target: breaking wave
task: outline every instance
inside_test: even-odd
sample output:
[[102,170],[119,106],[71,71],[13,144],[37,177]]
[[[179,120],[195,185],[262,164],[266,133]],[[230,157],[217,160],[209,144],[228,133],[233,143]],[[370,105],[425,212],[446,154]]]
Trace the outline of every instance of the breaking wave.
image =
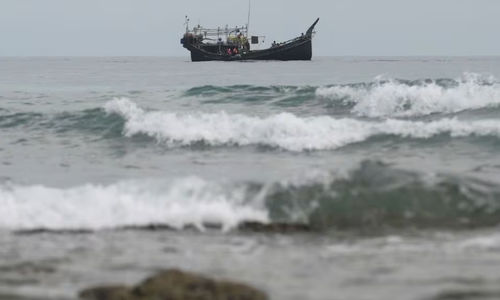
[[448,228],[497,226],[500,222],[500,190],[496,184],[471,179],[445,175],[425,175],[414,172],[392,168],[380,162],[365,161],[347,177],[301,186],[276,186],[266,199],[270,209],[270,219],[275,220],[290,220],[306,222],[312,229],[321,230],[332,228],[341,229],[364,229],[389,227]]
[[267,214],[264,210],[246,204],[245,191],[246,187],[226,189],[219,185],[196,178],[186,178],[168,183],[140,182],[123,182],[107,186],[89,185],[65,189],[52,188],[40,185],[36,186],[5,185],[0,187],[0,227],[15,230],[45,229],[54,230],[104,229],[126,226],[140,226],[152,224],[163,224],[180,229],[188,225],[203,229],[206,224],[220,224],[225,229],[233,227],[245,220],[267,222]]
[[[186,91],[177,99],[171,100],[190,101],[184,97],[202,98],[199,112],[150,111],[125,98],[111,100],[103,106],[84,110],[54,113],[42,112],[19,112],[6,110],[0,111],[0,128],[7,130],[26,130],[76,136],[81,135],[93,140],[106,139],[124,139],[131,137],[149,137],[145,139],[133,139],[139,143],[149,143],[153,140],[168,147],[197,146],[261,146],[293,151],[334,150],[351,144],[364,142],[374,137],[404,138],[425,140],[441,135],[454,138],[481,136],[500,138],[500,84],[495,78],[473,74],[464,74],[462,79],[423,79],[414,81],[378,78],[372,82],[336,85],[326,87],[294,86],[264,86],[242,85],[222,87],[214,86],[195,87]],[[221,103],[220,108],[225,108],[225,103],[242,103],[247,106],[246,101],[259,101],[266,107],[251,110],[269,114],[256,116],[251,114],[217,112],[217,105],[208,106],[211,113],[205,112],[204,102]],[[278,109],[272,105],[281,105]]]
[[159,111],[145,111],[135,103],[125,98],[119,98],[106,103],[105,108],[106,112],[119,115],[125,119],[124,134],[129,137],[140,134],[149,136],[168,146],[187,146],[201,142],[213,146],[233,146],[262,145],[280,148],[291,151],[318,150],[333,150],[347,145],[364,141],[375,136],[396,136],[405,138],[426,139],[439,135],[446,134],[455,137],[480,136],[489,136],[500,137],[500,121],[492,120],[465,121],[454,118],[448,118],[430,122],[389,119],[381,121],[370,121],[345,118],[338,119],[327,116],[307,117],[299,117],[289,113],[282,113],[265,117],[246,116],[241,114],[213,113],[195,113],[191,114]]
[[337,85],[318,88],[315,93],[319,98],[324,98],[347,105],[352,105],[351,112],[357,115],[368,117],[403,117],[422,116],[437,113],[454,113],[466,110],[477,109],[488,107],[496,107],[500,105],[500,85],[495,78],[468,73],[458,80],[444,79],[433,80],[429,79],[412,81],[391,79],[385,80],[380,78],[371,83],[365,83],[345,85]]
[[160,181],[127,181],[105,186],[99,185],[87,185],[64,189],[41,186],[0,185],[0,228],[10,230],[33,230],[37,229],[60,230],[95,230],[133,226],[164,225],[172,228],[181,229],[191,225],[203,231],[208,226],[229,230],[249,222],[260,224],[299,224],[313,230],[398,228],[405,227],[428,228],[463,228],[496,226],[500,223],[500,191],[495,184],[464,178],[442,175],[429,176],[392,168],[382,163],[366,161],[346,176],[339,177],[334,175],[302,181],[267,183],[248,182],[216,183],[193,177],[166,182]]
[[343,84],[335,84],[328,86],[317,87],[311,86],[261,86],[245,85],[223,86],[203,86],[191,88],[184,93],[183,97],[195,97],[203,103],[223,104],[228,103],[262,103],[273,106],[292,107],[306,104],[321,105],[327,100],[326,105],[331,106],[341,113],[347,112],[358,116],[369,117],[417,117],[432,114],[451,114],[468,110],[473,110],[491,107],[498,107],[500,103],[500,83],[492,76],[473,73],[464,73],[460,79],[429,79],[409,80],[379,77],[370,82]]

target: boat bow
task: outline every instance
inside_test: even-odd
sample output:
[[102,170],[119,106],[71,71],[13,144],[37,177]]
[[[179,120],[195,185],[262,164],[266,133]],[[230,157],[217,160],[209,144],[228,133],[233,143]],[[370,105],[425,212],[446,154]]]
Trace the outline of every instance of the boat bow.
[[317,19],[311,26],[307,31],[306,34],[308,36],[312,36],[312,35],[314,31],[315,26],[316,26],[320,19],[321,18],[317,18]]

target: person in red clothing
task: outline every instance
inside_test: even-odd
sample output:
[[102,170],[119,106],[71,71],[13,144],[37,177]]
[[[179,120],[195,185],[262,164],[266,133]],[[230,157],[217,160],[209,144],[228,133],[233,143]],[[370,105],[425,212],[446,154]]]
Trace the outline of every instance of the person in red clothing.
[[232,51],[229,47],[227,50],[227,55],[231,56],[232,55]]
[[233,50],[233,54],[236,55],[239,53],[237,48],[235,47]]

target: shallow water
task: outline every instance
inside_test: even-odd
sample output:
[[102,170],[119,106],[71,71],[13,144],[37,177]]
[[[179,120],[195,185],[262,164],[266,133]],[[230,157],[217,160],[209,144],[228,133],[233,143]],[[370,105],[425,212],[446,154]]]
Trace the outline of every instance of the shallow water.
[[[3,259],[0,276],[3,294],[21,294],[28,299],[73,299],[75,291],[92,285],[125,283],[134,284],[152,273],[165,268],[180,268],[204,273],[217,278],[230,278],[244,281],[268,292],[272,299],[381,299],[396,296],[400,299],[440,299],[439,295],[450,293],[462,295],[463,299],[497,299],[499,295],[499,265],[500,237],[496,231],[454,232],[427,232],[395,234],[367,237],[345,234],[256,234],[208,232],[202,233],[190,232],[104,231],[99,233],[77,235],[59,234],[16,235],[2,234],[1,238]],[[480,294],[475,297],[465,297],[471,293]]]
[[[134,283],[156,270],[173,267],[205,273],[212,276],[246,281],[268,292],[272,299],[383,299],[390,296],[401,299],[498,299],[500,240],[496,232],[500,217],[500,64],[500,58],[318,58],[310,62],[191,63],[182,58],[4,58],[0,60],[0,296],[10,300],[16,295],[30,299],[73,299],[80,288],[102,283]],[[242,222],[302,224],[311,231],[286,234],[248,232],[237,228]],[[122,230],[128,226],[140,227],[152,224],[164,225],[181,231]]]

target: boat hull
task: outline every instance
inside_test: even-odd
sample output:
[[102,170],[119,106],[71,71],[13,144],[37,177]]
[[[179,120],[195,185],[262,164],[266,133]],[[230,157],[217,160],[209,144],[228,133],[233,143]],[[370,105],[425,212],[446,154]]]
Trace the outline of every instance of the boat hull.
[[250,51],[242,53],[238,55],[228,55],[215,53],[205,50],[203,45],[184,44],[184,47],[191,52],[191,59],[193,62],[212,61],[229,61],[252,60],[267,60],[290,61],[299,61],[301,60],[306,61],[312,59],[312,42],[310,38],[304,38],[289,44],[275,47],[263,50]]

